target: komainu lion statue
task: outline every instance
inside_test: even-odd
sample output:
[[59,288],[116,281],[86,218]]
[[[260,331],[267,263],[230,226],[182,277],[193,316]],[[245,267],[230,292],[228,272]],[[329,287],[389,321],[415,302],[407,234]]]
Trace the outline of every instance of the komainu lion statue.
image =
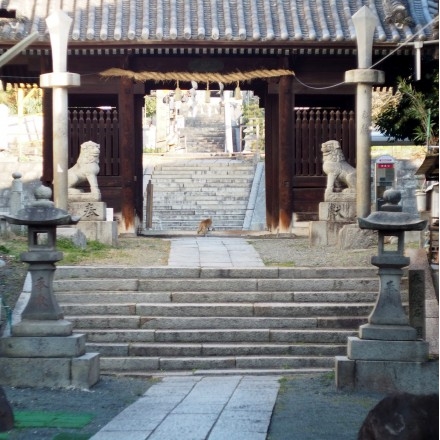
[[[92,141],[88,141],[81,144],[80,153],[75,165],[68,170],[68,189],[69,199],[73,199],[82,195],[86,195],[88,200],[99,201],[101,200],[101,196],[97,180],[97,176],[99,172],[99,167],[100,145]],[[90,193],[86,193],[80,189],[75,187],[87,181],[90,186]]]
[[[321,150],[323,154],[323,170],[327,176],[327,184],[325,192],[325,201],[332,199],[332,195],[341,194],[343,198],[346,196],[354,196],[356,193],[356,169],[347,162],[346,161],[339,142],[334,140],[330,140],[322,144]],[[334,192],[335,186],[341,183],[347,186],[341,193]]]

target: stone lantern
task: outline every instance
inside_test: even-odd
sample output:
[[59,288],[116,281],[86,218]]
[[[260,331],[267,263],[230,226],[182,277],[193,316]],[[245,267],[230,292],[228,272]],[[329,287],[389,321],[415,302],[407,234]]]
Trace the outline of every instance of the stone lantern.
[[[403,213],[400,205],[401,195],[399,191],[393,190],[386,190],[383,199],[385,203],[380,210],[375,212],[364,218],[359,218],[358,222],[361,229],[378,230],[378,255],[372,257],[371,263],[379,268],[380,288],[378,299],[366,325],[360,326],[360,339],[397,340],[416,340],[416,330],[409,326],[409,320],[402,305],[400,289],[401,279],[403,275],[402,268],[410,265],[410,259],[404,255],[404,243],[405,231],[420,231],[425,229],[427,223],[414,214]],[[386,240],[395,243],[386,245]]]
[[[31,293],[23,292],[17,304],[11,330],[11,336],[0,337],[0,367],[2,384],[21,387],[73,387],[87,389],[99,380],[99,353],[86,353],[86,335],[72,332],[72,323],[64,319],[62,311],[57,302],[53,290],[53,279],[56,268],[55,262],[62,260],[63,254],[56,250],[56,226],[74,224],[79,221],[79,217],[73,217],[65,211],[56,207],[50,200],[52,192],[49,187],[39,186],[35,192],[36,200],[33,204],[18,211],[16,215],[5,216],[9,223],[28,226],[28,251],[21,254],[21,260],[29,264],[29,271],[31,275]],[[27,302],[24,308],[18,304]]]
[[53,294],[53,278],[56,267],[54,263],[63,259],[63,253],[56,250],[56,226],[75,224],[79,221],[80,217],[73,217],[65,211],[56,207],[50,199],[52,194],[51,188],[40,186],[35,191],[36,200],[33,204],[18,211],[16,215],[5,216],[9,223],[20,225],[26,225],[28,229],[28,252],[21,253],[21,260],[29,264],[29,270],[32,280],[32,286],[31,295],[26,307],[21,314],[23,320],[59,320],[63,318],[62,312]]
[[380,290],[375,306],[368,319],[368,323],[359,327],[359,337],[348,337],[347,356],[336,356],[336,380],[338,388],[364,389],[379,391],[402,391],[418,393],[431,392],[438,384],[438,364],[429,363],[429,343],[417,338],[417,330],[409,325],[409,320],[402,305],[400,287],[404,267],[409,265],[410,259],[404,255],[404,241],[405,231],[422,231],[426,226],[426,221],[422,220],[416,215],[402,212],[402,208],[398,204],[401,198],[400,192],[395,190],[386,190],[383,196],[385,204],[381,207],[381,211],[373,212],[367,218],[358,218],[359,228],[378,231],[378,255],[371,258],[371,263],[379,268]]

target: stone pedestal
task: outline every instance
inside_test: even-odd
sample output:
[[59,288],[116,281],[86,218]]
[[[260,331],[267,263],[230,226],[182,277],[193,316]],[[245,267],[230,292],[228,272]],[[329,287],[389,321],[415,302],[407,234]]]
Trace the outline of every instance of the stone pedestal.
[[347,356],[337,356],[335,360],[336,372],[336,385],[338,389],[364,390],[384,392],[404,392],[420,394],[438,393],[438,378],[439,366],[438,361],[429,361],[429,342],[417,339],[416,330],[408,325],[375,325],[370,323],[360,327],[359,337],[348,337]]
[[100,370],[99,353],[87,353],[85,348],[86,338],[84,334],[72,334],[73,326],[71,322],[64,319],[61,313],[60,319],[38,319],[42,316],[36,316],[37,319],[22,319],[26,310],[34,311],[39,307],[29,300],[35,296],[35,282],[33,282],[34,293],[27,291],[22,293],[14,311],[13,322],[10,335],[0,339],[0,362],[1,380],[3,385],[22,387],[39,387],[88,389],[98,382],[100,378]]
[[356,201],[345,201],[342,195],[339,200],[321,202],[319,205],[319,221],[310,222],[309,227],[309,238],[312,246],[330,245],[334,245],[338,244],[339,231],[346,225],[351,224],[355,221],[356,211]]
[[106,218],[107,207],[105,202],[95,201],[69,201],[68,207],[69,212],[76,216],[80,217],[80,220],[76,226],[85,236],[89,240],[98,241],[106,245],[116,246],[118,242],[118,231],[117,222],[113,221],[107,221]]
[[99,381],[99,355],[96,353],[85,353],[84,355],[73,357],[51,357],[49,358],[21,356],[23,357],[0,357],[0,369],[2,372],[2,384],[14,387],[36,387],[67,388],[71,387],[81,389],[88,389]]
[[63,388],[71,387],[82,389],[88,389],[98,382],[100,377],[99,353],[86,353],[85,344],[85,334],[72,334],[72,324],[64,319],[54,320],[30,320],[24,319],[12,326],[12,335],[0,339],[0,366],[2,385],[21,387],[40,387]]
[[416,394],[425,394],[438,393],[438,379],[439,365],[438,361],[409,362],[399,361],[367,360],[352,360],[345,356],[338,356],[336,359],[336,385],[339,390],[357,390],[376,391],[390,393],[398,391]]

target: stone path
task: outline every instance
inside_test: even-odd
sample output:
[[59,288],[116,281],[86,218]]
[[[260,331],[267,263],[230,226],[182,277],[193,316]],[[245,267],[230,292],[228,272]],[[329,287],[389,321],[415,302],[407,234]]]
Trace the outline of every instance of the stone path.
[[279,376],[239,376],[205,377],[188,376],[182,377],[164,377],[160,383],[152,386],[138,401],[128,407],[90,439],[92,440],[231,440],[235,439],[246,440],[265,440],[279,388]]
[[251,245],[243,238],[219,237],[205,236],[207,237],[188,237],[171,239],[171,247],[168,265],[175,267],[217,267],[221,268],[242,267],[264,267],[264,264],[259,255]]
[[[247,440],[265,440],[279,389],[279,376],[238,376],[168,376],[152,387],[136,402],[124,410],[94,436],[93,440],[228,440],[234,439]],[[265,267],[263,262],[254,248],[241,238],[217,237],[188,237],[171,239],[171,247],[168,266],[177,267],[217,267],[221,268],[242,267]]]

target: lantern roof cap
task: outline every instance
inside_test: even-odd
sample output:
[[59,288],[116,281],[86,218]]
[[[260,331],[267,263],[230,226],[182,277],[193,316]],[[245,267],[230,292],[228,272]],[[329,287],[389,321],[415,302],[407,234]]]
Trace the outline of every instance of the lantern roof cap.
[[422,231],[427,226],[427,220],[422,220],[419,216],[404,212],[380,211],[372,212],[367,218],[358,218],[358,224],[361,229],[371,229],[381,231]]

